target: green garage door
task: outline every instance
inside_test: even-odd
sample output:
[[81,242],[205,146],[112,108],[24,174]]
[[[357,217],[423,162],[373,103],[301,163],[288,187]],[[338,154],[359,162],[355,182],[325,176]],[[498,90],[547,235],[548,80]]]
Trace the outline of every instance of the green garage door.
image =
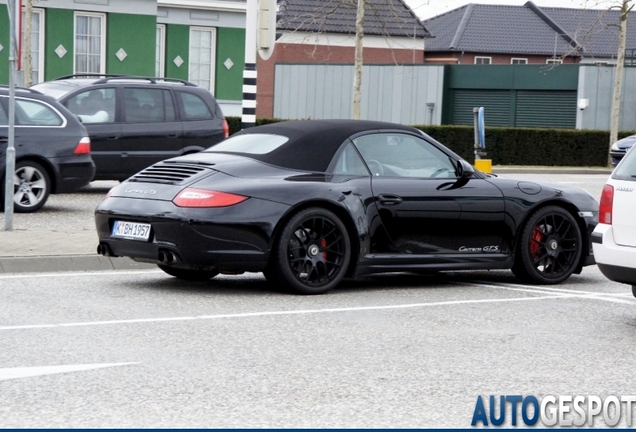
[[452,124],[461,125],[474,125],[473,107],[485,107],[485,122],[487,126],[546,128],[559,128],[574,129],[576,125],[577,91],[532,91],[510,90],[489,90],[455,89],[453,95]]
[[576,126],[577,96],[577,91],[517,91],[516,100],[515,126],[520,127],[553,128],[561,128],[574,129]]
[[474,125],[474,119],[473,108],[478,107],[484,107],[485,115],[485,124],[491,126],[508,126],[510,121],[510,98],[511,92],[508,90],[468,90],[458,89],[453,91],[453,101],[452,124],[459,125]]

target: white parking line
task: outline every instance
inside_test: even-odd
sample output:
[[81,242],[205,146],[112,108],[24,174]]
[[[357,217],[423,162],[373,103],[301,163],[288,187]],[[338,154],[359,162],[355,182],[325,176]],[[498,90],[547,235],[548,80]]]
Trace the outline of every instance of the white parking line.
[[625,293],[619,293],[615,294],[611,293],[594,292],[559,288],[551,288],[543,286],[538,287],[518,284],[512,284],[477,282],[469,282],[461,284],[486,287],[488,288],[503,289],[511,291],[516,291],[540,294],[548,294],[552,293],[557,294],[568,294],[573,297],[605,301],[624,304],[636,305],[636,299],[628,300],[623,300],[615,297],[625,297]]
[[127,363],[117,363],[95,364],[64,365],[54,366],[27,367],[5,368],[0,368],[0,381],[14,379],[37,376],[55,374],[81,371],[112,367],[136,364],[140,362],[129,362]]
[[71,327],[96,326],[141,323],[153,323],[181,321],[225,319],[248,318],[274,316],[318,314],[350,312],[380,310],[388,310],[409,309],[430,307],[475,304],[516,302],[578,297],[577,295],[565,294],[551,294],[547,296],[494,299],[464,300],[409,304],[338,308],[274,311],[228,314],[207,315],[188,317],[175,317],[153,318],[120,320],[64,323],[56,324],[41,324],[6,326],[0,327],[0,331],[32,329],[41,329]]

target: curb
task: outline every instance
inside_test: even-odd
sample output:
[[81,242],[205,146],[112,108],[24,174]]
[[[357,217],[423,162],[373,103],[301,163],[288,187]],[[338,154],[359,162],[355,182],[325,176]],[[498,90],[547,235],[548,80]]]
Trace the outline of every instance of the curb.
[[129,258],[120,257],[116,258],[94,255],[62,255],[58,256],[39,256],[17,257],[0,257],[0,274],[15,273],[28,273],[86,271],[121,270],[131,270],[154,269],[157,267],[153,264],[136,262]]

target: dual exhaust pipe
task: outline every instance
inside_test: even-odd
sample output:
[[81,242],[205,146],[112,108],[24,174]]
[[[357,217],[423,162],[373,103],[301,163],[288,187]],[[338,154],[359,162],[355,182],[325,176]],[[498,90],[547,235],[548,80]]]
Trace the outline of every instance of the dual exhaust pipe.
[[[172,251],[163,249],[158,251],[157,257],[157,261],[161,264],[169,265],[177,263],[179,260],[176,254]],[[101,242],[97,247],[97,255],[116,257],[117,255],[114,254],[107,243]]]
[[158,260],[161,264],[165,264],[168,265],[177,263],[178,261],[177,255],[173,252],[168,250],[160,250],[158,253]]

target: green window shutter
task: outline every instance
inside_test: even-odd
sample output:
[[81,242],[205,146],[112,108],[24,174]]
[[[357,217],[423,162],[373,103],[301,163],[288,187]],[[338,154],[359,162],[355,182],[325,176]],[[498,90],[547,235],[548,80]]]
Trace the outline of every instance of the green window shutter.
[[524,127],[561,128],[573,129],[576,127],[577,95],[577,91],[517,91],[516,108],[515,127]]
[[473,108],[480,107],[484,107],[485,115],[485,122],[487,126],[509,126],[510,112],[510,91],[506,90],[462,90],[454,90],[453,102],[452,124],[459,125],[468,125],[472,126],[474,122]]

